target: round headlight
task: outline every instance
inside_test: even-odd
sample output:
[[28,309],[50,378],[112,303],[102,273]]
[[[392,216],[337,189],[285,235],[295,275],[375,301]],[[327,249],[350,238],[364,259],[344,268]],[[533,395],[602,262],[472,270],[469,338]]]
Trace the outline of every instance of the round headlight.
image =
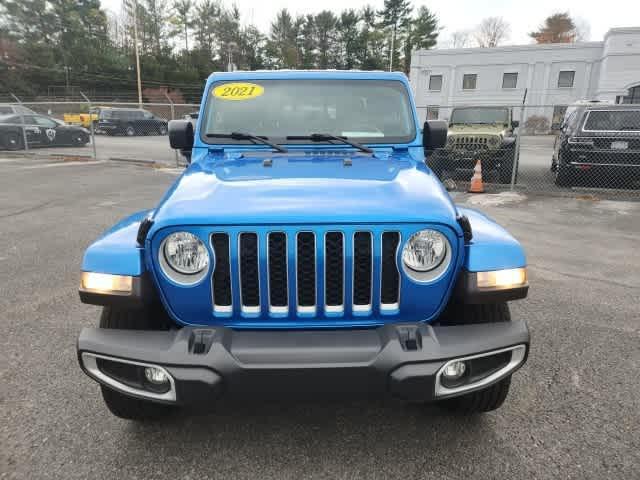
[[428,272],[440,266],[447,255],[448,250],[447,245],[448,243],[444,235],[434,230],[422,230],[411,236],[407,242],[403,250],[402,259],[405,266],[416,272]]
[[185,275],[194,275],[202,271],[208,267],[209,263],[209,255],[206,247],[202,241],[196,236],[188,232],[176,232],[169,235],[164,241],[162,254],[169,267],[179,273]]

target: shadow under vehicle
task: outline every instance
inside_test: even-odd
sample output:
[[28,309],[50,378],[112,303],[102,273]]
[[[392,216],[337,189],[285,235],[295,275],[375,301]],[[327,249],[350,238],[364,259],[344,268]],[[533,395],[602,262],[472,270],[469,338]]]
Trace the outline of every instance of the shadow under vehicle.
[[578,185],[596,188],[625,187],[636,187],[640,179],[640,105],[592,105],[575,108],[565,118],[555,142],[551,168],[555,175],[555,185],[562,187],[570,187]]
[[428,163],[431,168],[441,180],[455,175],[459,172],[470,174],[479,159],[482,163],[483,172],[493,175],[498,183],[510,183],[516,157],[516,135],[514,131],[520,123],[512,119],[512,108],[497,106],[486,107],[456,107],[452,111],[449,123],[448,137],[445,147],[437,150],[428,155]]
[[66,124],[60,120],[48,116],[35,114],[23,114],[17,115],[10,115],[0,116],[0,148],[8,150],[19,150],[24,149],[25,135],[28,148],[37,147],[66,146],[83,146],[90,142],[90,132],[85,128]]

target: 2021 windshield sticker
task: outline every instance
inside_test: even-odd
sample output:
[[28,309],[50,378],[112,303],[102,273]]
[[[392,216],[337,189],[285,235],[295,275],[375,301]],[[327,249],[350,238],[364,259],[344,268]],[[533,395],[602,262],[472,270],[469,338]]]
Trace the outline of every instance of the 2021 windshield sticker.
[[227,83],[215,87],[212,92],[214,97],[219,98],[222,100],[231,100],[235,101],[240,100],[247,100],[255,98],[262,95],[265,91],[263,86],[251,83]]

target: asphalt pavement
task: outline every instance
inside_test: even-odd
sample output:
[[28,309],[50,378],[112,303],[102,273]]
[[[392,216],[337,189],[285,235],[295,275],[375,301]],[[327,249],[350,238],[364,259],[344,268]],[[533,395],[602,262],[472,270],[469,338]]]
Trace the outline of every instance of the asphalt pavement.
[[318,402],[221,402],[210,415],[181,414],[165,421],[141,425],[115,418],[103,406],[98,386],[80,371],[75,354],[75,340],[82,326],[97,325],[100,308],[81,304],[77,294],[81,256],[87,245],[114,222],[135,210],[152,207],[175,178],[176,171],[105,162],[54,162],[44,159],[3,158],[0,154],[0,379],[0,478],[23,479],[183,479],[232,478],[261,479],[515,478],[633,479],[640,473],[640,321],[638,260],[640,203],[580,198],[457,195],[458,202],[470,202],[502,223],[524,244],[528,255],[531,288],[529,299],[511,304],[512,315],[527,319],[532,333],[532,349],[527,365],[514,375],[510,396],[499,411],[471,418],[452,416],[433,406],[425,407],[389,400]]

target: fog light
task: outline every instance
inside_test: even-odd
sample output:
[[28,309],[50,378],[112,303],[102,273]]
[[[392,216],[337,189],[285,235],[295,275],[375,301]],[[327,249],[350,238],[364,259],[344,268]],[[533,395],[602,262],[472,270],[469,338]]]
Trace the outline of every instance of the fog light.
[[168,376],[164,370],[154,367],[145,367],[144,371],[146,379],[152,384],[157,385],[161,385],[166,383],[170,380]]
[[461,361],[455,361],[448,364],[443,371],[443,375],[446,379],[451,380],[457,380],[461,378],[464,374],[466,370],[466,366],[465,362]]

